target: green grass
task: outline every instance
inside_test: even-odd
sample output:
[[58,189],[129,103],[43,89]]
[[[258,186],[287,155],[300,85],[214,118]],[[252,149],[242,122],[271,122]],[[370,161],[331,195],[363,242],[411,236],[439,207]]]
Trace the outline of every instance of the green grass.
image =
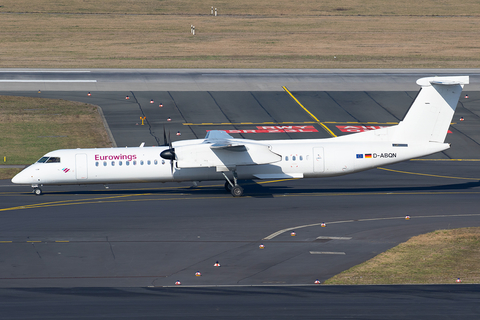
[[480,283],[480,228],[463,228],[450,230],[440,230],[423,235],[417,236],[377,256],[372,259],[343,272],[326,281],[325,284],[422,284],[454,283],[460,277],[463,283]]
[[[19,165],[27,165],[36,161],[44,154],[55,149],[70,148],[105,147],[110,146],[102,121],[95,106],[82,103],[62,100],[21,97],[0,96],[0,128],[2,133],[0,137],[0,164]],[[11,178],[17,169],[0,169],[0,179]]]

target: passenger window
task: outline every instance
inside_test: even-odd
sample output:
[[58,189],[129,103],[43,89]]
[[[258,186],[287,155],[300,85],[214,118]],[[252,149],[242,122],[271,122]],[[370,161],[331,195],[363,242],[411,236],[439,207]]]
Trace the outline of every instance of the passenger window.
[[119,161],[119,166],[122,166],[123,162],[122,164],[122,161]]
[[296,160],[296,156],[292,156],[292,161],[295,161]]
[[155,166],[156,164],[157,166],[158,162],[155,158],[154,163]]
[[140,165],[143,165],[144,163],[144,161],[142,159],[140,162]]
[[299,160],[302,161],[303,160],[303,156],[299,156]]
[[48,159],[50,157],[43,157],[41,158],[36,162],[41,163],[45,163]]
[[130,161],[126,161],[126,166],[129,166],[130,165]]
[[113,166],[115,166],[115,161],[112,161],[111,164]]
[[285,161],[289,161],[289,157],[287,156],[285,156]]
[[151,161],[149,159],[147,162],[147,165],[151,165]]
[[105,160],[103,163],[104,166],[107,166],[107,162]]
[[133,162],[133,165],[136,165],[137,163],[135,159]]
[[165,163],[165,160],[162,160],[162,165],[166,164]]
[[99,166],[99,162],[95,162],[95,166],[99,167],[97,166]]

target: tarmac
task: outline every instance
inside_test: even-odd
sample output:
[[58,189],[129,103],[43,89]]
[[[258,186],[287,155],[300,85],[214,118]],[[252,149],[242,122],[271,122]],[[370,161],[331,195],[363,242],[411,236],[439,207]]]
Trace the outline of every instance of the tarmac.
[[[101,186],[44,186],[44,196],[33,196],[29,186],[16,186],[7,181],[0,181],[0,258],[0,288],[0,294],[35,298],[24,306],[34,306],[49,296],[75,309],[73,297],[86,296],[86,303],[115,301],[115,306],[146,296],[140,316],[150,317],[157,295],[173,297],[173,306],[188,297],[198,309],[213,316],[235,315],[235,303],[259,316],[313,315],[323,311],[325,318],[341,315],[368,319],[443,316],[463,318],[478,316],[474,296],[479,286],[458,287],[452,277],[452,286],[328,287],[314,285],[315,280],[323,281],[416,235],[440,229],[479,226],[480,161],[479,106],[478,78],[474,69],[471,83],[464,90],[447,139],[453,146],[443,153],[382,168],[336,178],[243,182],[245,197],[235,199],[223,189],[223,182],[202,182],[196,187],[183,183],[109,185],[107,190]],[[233,136],[251,139],[289,139],[329,137],[378,126],[392,125],[401,120],[418,91],[415,82],[422,70],[413,72],[376,73],[351,71],[293,73],[289,70],[277,73],[263,71],[242,76],[243,70],[230,74],[222,72],[209,86],[216,90],[150,90],[172,74],[151,71],[152,83],[143,75],[137,78],[148,82],[144,90],[116,90],[131,82],[131,71],[104,71],[102,86],[110,85],[109,90],[85,91],[83,86],[63,90],[67,83],[34,83],[46,87],[39,92],[26,90],[21,82],[4,83],[9,89],[0,94],[58,98],[87,102],[100,106],[117,146],[157,145],[162,143],[164,126],[174,140],[200,138],[210,129],[239,130]],[[313,126],[316,132],[288,132],[276,133],[254,132],[269,127]],[[270,91],[272,77],[277,84],[284,80],[293,96],[307,109],[309,114],[282,88]],[[411,304],[423,301],[422,307],[401,310],[405,305],[394,302],[398,297]],[[174,79],[186,82],[196,71],[174,73]],[[21,72],[22,80],[38,80],[38,73]],[[345,78],[350,84],[350,91],[330,90],[333,82],[345,89]],[[462,312],[455,314],[453,304],[443,302],[450,299],[461,304]],[[222,78],[227,78],[236,85],[213,86]],[[256,78],[255,90],[250,91],[247,76]],[[437,70],[438,73],[463,74],[458,70]],[[267,297],[260,312],[258,295]],[[42,80],[53,80],[54,76],[42,72]],[[413,77],[414,89],[402,83]],[[75,288],[70,296],[64,290],[47,288]],[[301,89],[312,85],[315,79],[318,90]],[[166,315],[176,315],[172,308],[167,308]],[[258,89],[260,80],[265,81],[263,90]],[[142,127],[140,115],[148,120]],[[4,79],[13,75],[4,71]]]

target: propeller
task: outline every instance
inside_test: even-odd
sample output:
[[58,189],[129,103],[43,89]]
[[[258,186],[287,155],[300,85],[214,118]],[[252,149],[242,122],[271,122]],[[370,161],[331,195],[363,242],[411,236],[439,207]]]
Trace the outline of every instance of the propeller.
[[165,126],[163,126],[163,144],[160,146],[169,146],[168,141],[167,143],[166,133]]
[[170,131],[168,134],[168,145],[167,142],[165,128],[164,129],[164,145],[169,147],[169,149],[167,149],[161,152],[160,155],[163,159],[170,160],[171,173],[172,172],[173,174],[173,170],[174,162],[173,162],[176,158],[175,150],[172,145],[170,137]]

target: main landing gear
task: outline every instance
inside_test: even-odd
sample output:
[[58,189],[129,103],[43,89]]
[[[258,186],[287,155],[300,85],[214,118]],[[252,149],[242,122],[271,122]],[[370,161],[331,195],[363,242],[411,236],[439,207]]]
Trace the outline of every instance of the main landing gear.
[[222,172],[226,180],[225,184],[225,188],[226,190],[231,192],[231,194],[235,197],[239,197],[243,195],[243,188],[239,185],[237,183],[236,173],[234,172],[233,178],[233,182]]

